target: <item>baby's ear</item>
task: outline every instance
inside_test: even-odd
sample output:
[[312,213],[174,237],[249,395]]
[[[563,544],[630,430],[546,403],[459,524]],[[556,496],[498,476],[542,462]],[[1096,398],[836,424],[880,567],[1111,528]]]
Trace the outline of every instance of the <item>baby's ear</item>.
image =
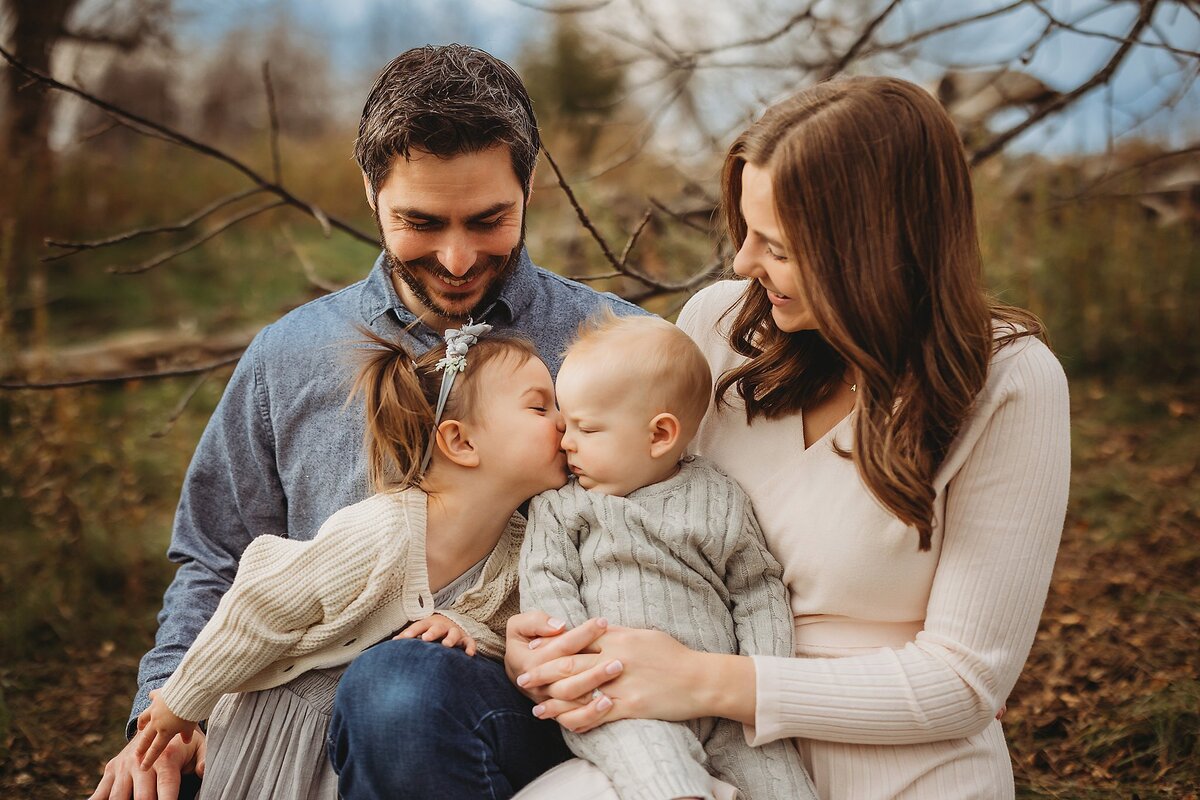
[[459,420],[444,420],[437,427],[437,446],[441,453],[447,458],[458,465],[466,467],[475,467],[479,465],[479,454],[469,435],[468,426]]
[[676,446],[679,440],[681,432],[681,424],[675,415],[665,412],[654,417],[650,423],[650,455],[655,458],[661,457],[671,452]]

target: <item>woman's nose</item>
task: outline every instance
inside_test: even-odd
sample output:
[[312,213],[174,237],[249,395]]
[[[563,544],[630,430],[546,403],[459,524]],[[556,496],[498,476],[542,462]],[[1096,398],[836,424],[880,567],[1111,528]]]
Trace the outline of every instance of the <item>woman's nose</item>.
[[735,255],[732,266],[735,273],[740,276],[750,278],[757,277],[759,271],[758,260],[747,240],[743,242],[742,246]]

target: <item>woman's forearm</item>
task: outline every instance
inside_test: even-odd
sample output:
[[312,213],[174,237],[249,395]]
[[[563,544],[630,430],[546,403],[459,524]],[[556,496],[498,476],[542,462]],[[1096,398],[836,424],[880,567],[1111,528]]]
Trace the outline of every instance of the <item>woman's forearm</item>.
[[713,716],[723,717],[748,725],[754,725],[756,704],[756,675],[753,660],[746,656],[693,652],[692,662],[695,709],[694,717]]

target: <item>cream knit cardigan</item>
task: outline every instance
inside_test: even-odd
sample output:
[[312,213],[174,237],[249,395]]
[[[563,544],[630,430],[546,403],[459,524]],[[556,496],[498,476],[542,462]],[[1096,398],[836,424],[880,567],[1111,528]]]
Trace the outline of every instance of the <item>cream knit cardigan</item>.
[[[279,686],[308,671],[342,665],[411,622],[430,616],[435,610],[427,572],[426,549],[427,495],[416,488],[393,493],[379,494],[338,511],[326,521],[312,541],[299,542],[265,534],[253,540],[243,553],[235,580],[162,691],[162,698],[175,714],[190,721],[206,719],[223,693],[255,691]],[[508,618],[519,611],[517,563],[526,522],[514,513],[487,561],[478,581],[447,608],[436,610],[463,628],[476,641],[479,652],[495,659],[503,658],[505,628]]]

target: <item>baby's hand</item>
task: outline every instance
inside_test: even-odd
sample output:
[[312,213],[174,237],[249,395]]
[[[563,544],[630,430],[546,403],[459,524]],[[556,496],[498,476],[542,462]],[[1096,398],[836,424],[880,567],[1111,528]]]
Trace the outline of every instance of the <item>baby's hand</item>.
[[415,621],[394,637],[394,639],[406,639],[419,637],[423,640],[431,642],[440,640],[447,647],[462,647],[468,656],[474,656],[476,652],[476,641],[459,626],[447,617],[436,613],[424,619]]
[[141,769],[148,770],[176,735],[181,735],[184,743],[190,742],[197,723],[183,719],[172,713],[159,695],[159,690],[150,691],[151,705],[139,715],[137,722],[140,740],[136,749],[136,755],[140,759]]

